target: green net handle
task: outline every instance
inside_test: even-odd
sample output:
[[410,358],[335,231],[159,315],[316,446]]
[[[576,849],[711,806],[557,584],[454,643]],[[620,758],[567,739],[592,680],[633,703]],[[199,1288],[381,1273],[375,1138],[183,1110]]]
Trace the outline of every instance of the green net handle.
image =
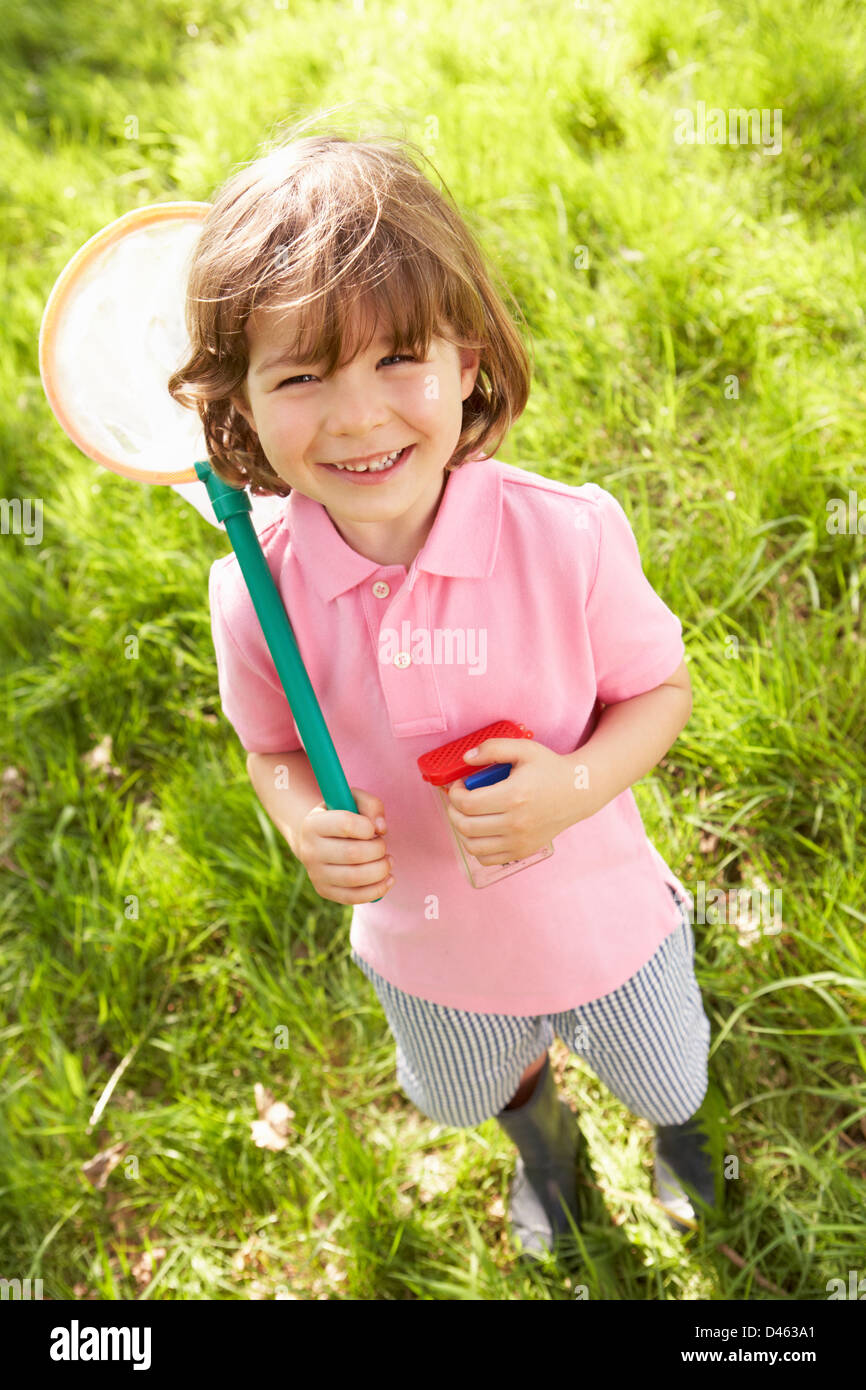
[[200,480],[205,483],[217,520],[223,523],[235,554],[307,755],[327,807],[359,813],[303,661],[286,611],[272,577],[251,520],[251,501],[246,491],[235,487],[218,477],[207,462],[195,462],[195,470]]

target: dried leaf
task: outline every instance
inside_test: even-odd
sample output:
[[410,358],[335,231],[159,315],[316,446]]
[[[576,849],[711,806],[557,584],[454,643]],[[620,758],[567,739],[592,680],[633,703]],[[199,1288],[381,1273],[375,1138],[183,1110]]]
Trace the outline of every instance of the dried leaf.
[[119,1141],[107,1149],[100,1151],[90,1160],[84,1162],[81,1166],[83,1172],[94,1187],[98,1189],[103,1189],[111,1172],[117,1165],[129,1147],[128,1141]]
[[430,1202],[437,1196],[446,1192],[453,1186],[453,1176],[441,1154],[434,1152],[426,1153],[422,1152],[414,1154],[408,1163],[408,1170],[418,1187],[418,1199],[423,1204]]
[[260,1083],[255,1084],[255,1098],[259,1119],[251,1123],[252,1138],[257,1146],[279,1151],[287,1147],[291,1121],[295,1113],[284,1102],[275,1102],[273,1093]]
[[143,1288],[149,1284],[155,1271],[156,1262],[165,1258],[167,1252],[164,1247],[156,1247],[149,1251],[145,1250],[140,1253],[131,1265],[131,1271],[138,1287]]
[[94,748],[82,756],[81,761],[85,767],[95,770],[104,770],[113,778],[123,778],[122,770],[112,764],[112,737],[109,733]]

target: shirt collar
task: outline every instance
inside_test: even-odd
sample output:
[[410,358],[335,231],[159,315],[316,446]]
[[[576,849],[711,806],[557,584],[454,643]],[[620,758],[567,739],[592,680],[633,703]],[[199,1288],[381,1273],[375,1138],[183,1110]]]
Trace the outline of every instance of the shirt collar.
[[[447,577],[484,577],[492,573],[499,541],[502,503],[502,470],[496,459],[472,457],[450,474],[432,527],[410,570],[410,588],[419,570]],[[284,519],[290,530],[292,550],[308,583],[327,602],[364,581],[384,567],[353,550],[340,535],[323,504],[293,490],[289,496]]]

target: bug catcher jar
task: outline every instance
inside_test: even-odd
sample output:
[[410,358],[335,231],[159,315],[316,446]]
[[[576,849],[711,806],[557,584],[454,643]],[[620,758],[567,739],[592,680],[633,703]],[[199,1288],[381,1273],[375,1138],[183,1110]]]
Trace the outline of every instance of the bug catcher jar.
[[532,731],[510,720],[500,720],[430,750],[416,759],[422,777],[430,784],[455,844],[460,863],[471,885],[476,888],[482,888],[550,857],[554,851],[552,842],[529,856],[503,864],[483,865],[470,851],[455,829],[448,815],[448,790],[454,782],[462,780],[468,790],[491,785],[508,777],[513,766],[509,763],[490,764],[483,767],[466,763],[464,757],[466,751],[481,744],[485,739],[502,738],[533,738]]

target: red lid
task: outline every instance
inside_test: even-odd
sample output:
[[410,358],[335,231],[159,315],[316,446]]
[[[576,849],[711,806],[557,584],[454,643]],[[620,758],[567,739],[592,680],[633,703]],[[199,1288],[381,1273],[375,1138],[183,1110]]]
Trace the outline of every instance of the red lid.
[[418,757],[417,762],[423,778],[437,787],[458,780],[492,763],[470,764],[465,762],[463,756],[467,750],[478,745],[486,739],[499,738],[532,738],[534,734],[523,725],[509,720],[499,720],[437,747]]

